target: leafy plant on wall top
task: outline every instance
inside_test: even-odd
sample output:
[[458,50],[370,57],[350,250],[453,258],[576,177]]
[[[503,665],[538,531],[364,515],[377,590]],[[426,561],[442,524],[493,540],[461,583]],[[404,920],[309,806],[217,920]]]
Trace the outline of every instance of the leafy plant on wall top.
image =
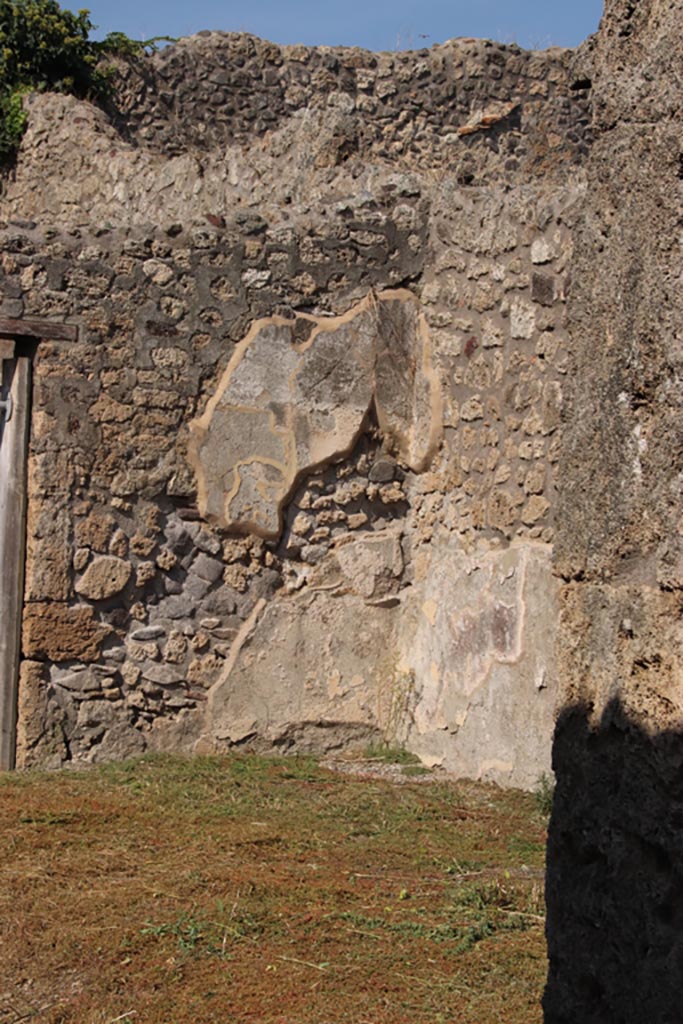
[[84,9],[76,13],[61,9],[57,0],[0,0],[0,163],[7,165],[13,160],[25,128],[27,118],[21,98],[30,91],[58,91],[94,100],[103,101],[111,92],[111,70],[101,63],[105,55],[136,56],[157,41],[140,42],[131,40],[121,32],[110,33],[103,41],[91,41],[89,35],[95,27],[90,20],[89,11]]

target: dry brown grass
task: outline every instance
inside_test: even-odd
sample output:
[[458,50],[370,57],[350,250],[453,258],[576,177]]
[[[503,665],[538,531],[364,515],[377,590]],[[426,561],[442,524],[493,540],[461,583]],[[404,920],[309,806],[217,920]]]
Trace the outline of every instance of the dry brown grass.
[[0,810],[4,853],[0,866],[0,1024],[27,1020],[58,1024],[211,1024],[222,1022],[270,1024],[494,1024],[533,1024],[541,1021],[539,1001],[546,970],[541,900],[544,826],[529,795],[470,784],[418,779],[401,785],[333,773],[308,760],[243,757],[147,760],[89,771],[6,776],[0,779]]

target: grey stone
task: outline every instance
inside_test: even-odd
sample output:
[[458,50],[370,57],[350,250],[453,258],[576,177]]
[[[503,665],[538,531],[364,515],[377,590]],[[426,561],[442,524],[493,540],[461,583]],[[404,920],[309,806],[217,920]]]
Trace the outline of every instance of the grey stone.
[[178,579],[171,576],[166,576],[163,581],[163,586],[165,594],[170,595],[177,595],[183,593],[183,583]]
[[155,613],[155,617],[172,620],[190,618],[194,612],[195,606],[195,602],[186,594],[169,596],[162,600],[156,608]]
[[173,696],[166,698],[164,702],[166,707],[174,710],[193,707],[196,705],[196,701],[189,697]]
[[222,575],[224,567],[222,561],[209,557],[206,553],[201,553],[194,561],[191,567],[192,573],[211,584],[217,581]]
[[551,307],[555,301],[555,280],[552,276],[536,272],[532,273],[532,297],[533,301],[545,306]]
[[109,660],[119,663],[123,662],[126,657],[126,651],[124,646],[117,647],[106,650],[105,655]]
[[231,588],[227,586],[223,586],[212,592],[207,598],[203,606],[204,610],[208,613],[223,617],[227,615],[233,615],[241,598],[239,594]]
[[73,672],[55,679],[56,684],[68,690],[84,692],[89,691],[100,691],[105,683],[105,679],[97,673],[90,667],[82,670]]
[[310,544],[302,546],[301,550],[301,560],[310,564],[315,564],[321,561],[325,556],[328,549],[326,546],[319,544]]
[[270,569],[264,569],[255,578],[250,589],[251,594],[257,598],[270,598],[282,585],[282,577],[276,570]]
[[233,640],[237,633],[237,628],[216,628],[211,631],[216,640]]
[[143,642],[157,639],[164,636],[166,632],[165,628],[159,625],[153,625],[134,630],[131,634],[131,640]]
[[196,535],[194,539],[195,546],[201,551],[209,555],[215,555],[219,554],[222,548],[220,540],[213,534],[202,528]]
[[182,523],[173,522],[168,524],[165,532],[166,540],[168,547],[177,554],[181,555],[187,553],[192,543],[192,537],[188,531]]
[[368,477],[371,482],[383,483],[392,481],[396,473],[396,461],[386,456],[382,456],[374,461],[369,472]]
[[182,667],[165,663],[150,662],[145,664],[142,669],[142,673],[143,679],[161,686],[169,686],[184,682],[185,678],[185,673]]
[[190,598],[195,602],[200,601],[206,594],[210,588],[211,584],[209,581],[198,576],[190,571],[185,581],[183,588],[184,596]]
[[[118,673],[118,669],[106,665],[96,664],[92,664],[87,668],[94,673],[101,676],[114,676]],[[125,658],[125,648],[118,648],[113,652],[107,652],[107,656],[112,656],[112,654],[118,654],[123,652]]]

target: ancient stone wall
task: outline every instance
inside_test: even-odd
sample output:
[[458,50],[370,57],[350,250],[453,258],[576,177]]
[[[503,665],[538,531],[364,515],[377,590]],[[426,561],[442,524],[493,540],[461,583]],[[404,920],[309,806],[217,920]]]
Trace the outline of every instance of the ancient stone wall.
[[589,147],[588,86],[564,50],[537,54],[468,40],[401,55],[275,47],[247,37],[212,34],[183,42],[121,73],[118,110],[108,113],[61,95],[31,97],[29,127],[16,169],[0,201],[1,315],[66,320],[80,327],[76,343],[42,342],[36,352],[29,466],[28,549],[18,732],[19,764],[47,766],[125,756],[148,749],[203,751],[234,745],[324,750],[383,737],[462,774],[530,786],[547,766],[558,691],[553,649],[557,587],[551,572],[560,430],[569,352],[566,306],[573,235],[584,192],[582,162]]
[[585,72],[593,79],[597,136],[587,167],[588,183],[583,217],[576,232],[571,305],[573,364],[559,474],[560,492],[557,506],[556,567],[561,578],[558,662],[564,687],[554,753],[557,787],[548,848],[548,933],[550,972],[545,1001],[547,1022],[675,1021],[680,1018],[681,960],[681,770],[683,523],[681,519],[683,430],[681,380],[683,376],[681,214],[683,199],[682,60],[683,6],[671,0],[610,0]]
[[0,198],[0,316],[66,321],[79,327],[77,342],[41,342],[35,351],[18,744],[19,765],[79,764],[151,750],[210,751],[236,746],[322,751],[384,738],[463,775],[530,787],[548,766],[553,726],[557,783],[548,855],[549,1021],[678,1021],[681,983],[681,478],[681,45],[681,0],[609,0],[599,35],[576,52],[536,52],[462,39],[411,55],[273,46],[249,37],[209,33],[119,71],[117,100],[107,112],[62,96],[33,96],[25,144]]

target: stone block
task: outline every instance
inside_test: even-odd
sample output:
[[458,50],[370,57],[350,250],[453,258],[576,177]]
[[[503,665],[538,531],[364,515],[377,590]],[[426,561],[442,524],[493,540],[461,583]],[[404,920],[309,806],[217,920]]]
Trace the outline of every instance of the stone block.
[[101,644],[111,631],[110,627],[98,621],[90,607],[72,607],[56,603],[32,603],[25,608],[22,640],[24,657],[31,659],[43,659],[55,662],[77,660],[85,663],[99,660],[101,653]]
[[96,601],[105,600],[118,594],[124,589],[130,578],[132,571],[132,566],[127,562],[114,556],[101,555],[92,560],[75,585],[76,592],[89,599]]

